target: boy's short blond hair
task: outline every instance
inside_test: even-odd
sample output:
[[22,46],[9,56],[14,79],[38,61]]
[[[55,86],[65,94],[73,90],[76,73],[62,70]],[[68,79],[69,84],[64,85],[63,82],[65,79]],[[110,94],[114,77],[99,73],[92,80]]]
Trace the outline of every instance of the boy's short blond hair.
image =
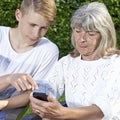
[[23,0],[21,5],[20,9],[23,15],[28,13],[31,9],[35,11],[33,12],[36,12],[43,16],[47,20],[49,24],[51,24],[55,21],[56,13],[56,5],[54,0]]

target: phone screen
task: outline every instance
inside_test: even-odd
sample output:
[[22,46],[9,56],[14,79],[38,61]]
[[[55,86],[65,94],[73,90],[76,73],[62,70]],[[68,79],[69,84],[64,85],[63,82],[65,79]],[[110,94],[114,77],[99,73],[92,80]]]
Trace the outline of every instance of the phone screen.
[[48,94],[47,96],[45,93],[36,92],[33,92],[33,97],[34,97],[40,100],[47,101],[48,101],[47,98]]

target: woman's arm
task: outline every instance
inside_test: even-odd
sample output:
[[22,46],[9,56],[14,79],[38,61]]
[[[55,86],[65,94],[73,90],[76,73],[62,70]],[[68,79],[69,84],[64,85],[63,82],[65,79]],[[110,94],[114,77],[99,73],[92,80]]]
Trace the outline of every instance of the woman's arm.
[[35,113],[44,118],[50,119],[52,120],[56,119],[54,120],[68,120],[66,119],[71,120],[98,120],[102,118],[104,116],[101,110],[95,105],[93,105],[85,107],[77,108],[73,108],[63,107],[60,103],[50,96],[48,96],[48,101],[50,102],[46,102],[44,101],[38,100],[32,97],[30,97],[30,105],[32,109],[33,113]]
[[68,119],[71,120],[69,119],[74,120],[72,119],[77,120],[101,120],[103,117],[104,116],[102,112],[99,108],[99,107],[96,106],[96,105],[92,105],[90,106],[78,108],[64,108],[64,119]]

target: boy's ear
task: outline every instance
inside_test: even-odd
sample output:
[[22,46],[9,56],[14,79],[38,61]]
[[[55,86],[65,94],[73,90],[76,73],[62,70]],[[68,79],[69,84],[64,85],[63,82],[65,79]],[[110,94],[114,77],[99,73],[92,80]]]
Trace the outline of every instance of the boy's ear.
[[15,11],[15,16],[17,21],[19,21],[21,19],[22,15],[21,11],[18,9]]

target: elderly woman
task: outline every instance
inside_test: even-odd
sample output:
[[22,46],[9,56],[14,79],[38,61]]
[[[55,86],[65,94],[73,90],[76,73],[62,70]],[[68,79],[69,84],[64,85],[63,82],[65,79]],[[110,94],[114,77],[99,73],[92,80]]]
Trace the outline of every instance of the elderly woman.
[[[106,7],[103,3],[96,2],[92,2],[83,6],[76,10],[72,17],[71,21],[72,35],[72,43],[75,49],[68,55],[60,59],[57,63],[53,68],[50,73],[46,78],[46,82],[51,86],[54,91],[54,98],[49,94],[47,98],[48,102],[36,99],[32,95],[30,98],[30,105],[32,109],[33,113],[35,113],[44,119],[57,120],[101,120],[115,120],[120,119],[120,110],[117,108],[120,108],[120,59],[119,55],[120,53],[118,49],[117,51],[116,44],[116,34],[113,22],[109,13]],[[63,106],[55,99],[61,98],[60,97],[65,91],[65,97],[68,108]]]

